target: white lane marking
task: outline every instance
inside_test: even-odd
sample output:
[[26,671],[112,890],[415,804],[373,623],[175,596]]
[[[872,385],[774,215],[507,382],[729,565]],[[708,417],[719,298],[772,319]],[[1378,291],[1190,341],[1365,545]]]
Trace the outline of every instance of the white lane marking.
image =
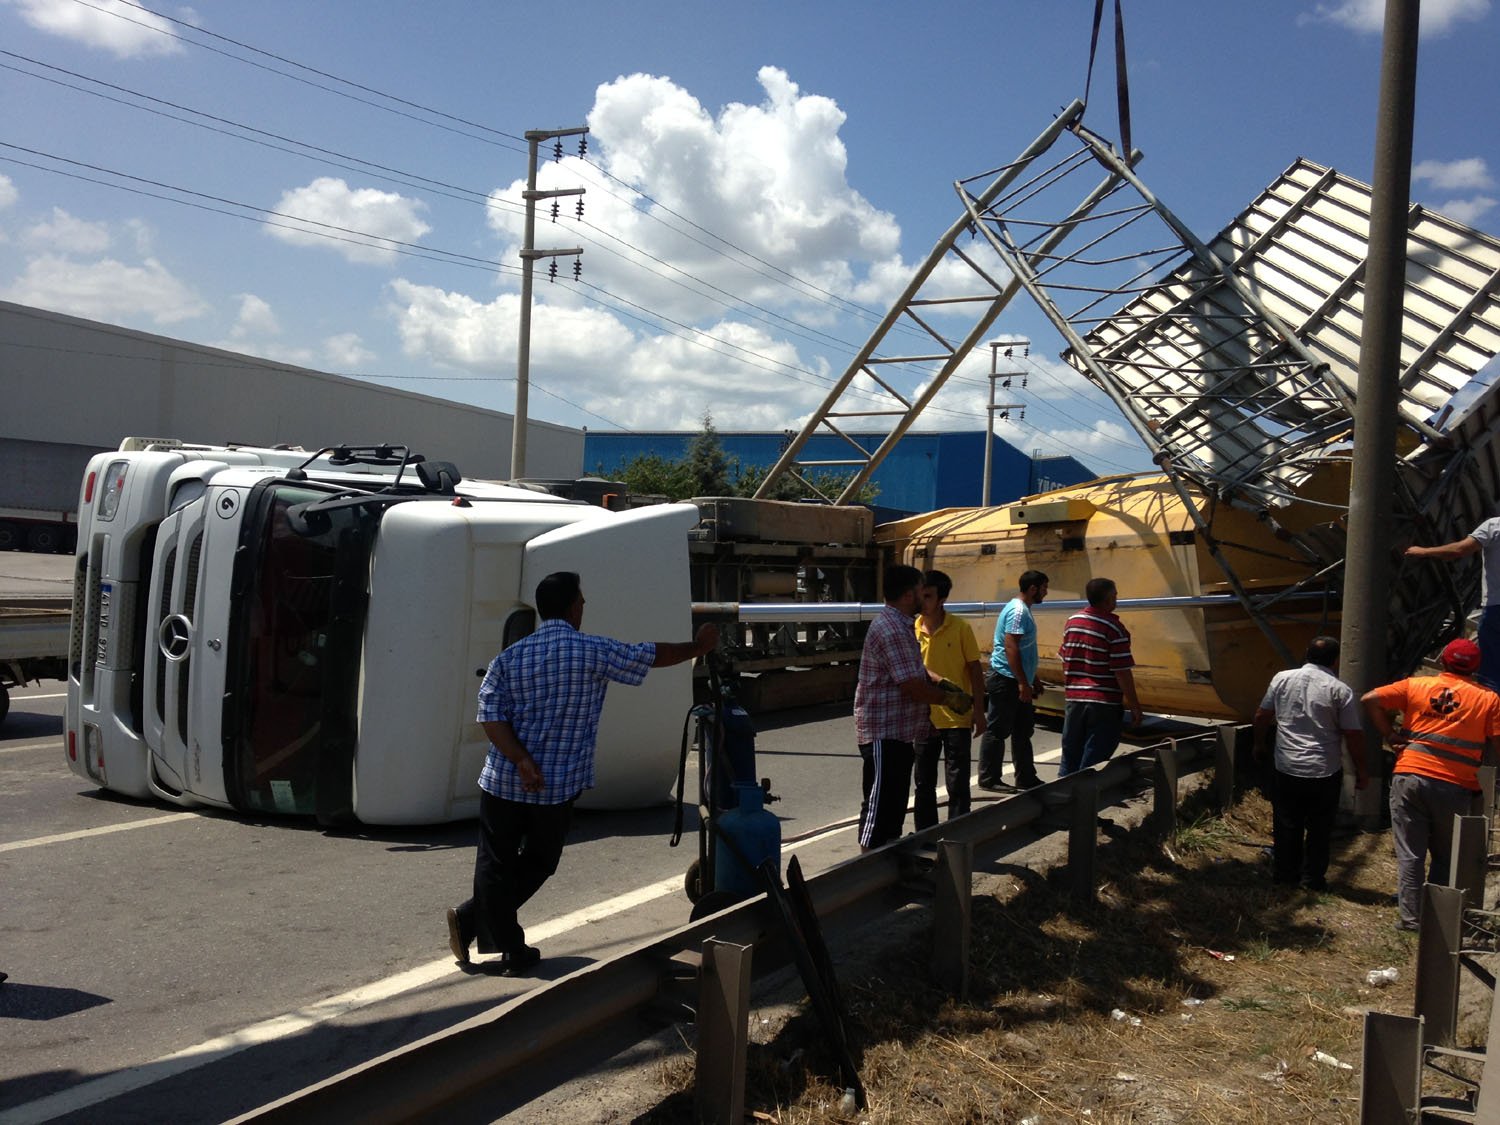
[[41,700],[48,700],[66,698],[67,692],[57,693],[24,695],[16,694],[12,695],[12,706],[20,702],[27,702]]
[[[90,1107],[222,1059],[242,1050],[292,1035],[354,1011],[433,984],[455,972],[452,958],[443,958],[199,1044],[149,1063],[108,1074],[0,1114],[2,1125],[33,1125]],[[683,876],[675,875],[528,928],[528,938],[539,943],[679,891]],[[855,827],[841,823],[784,846],[782,852],[790,852]],[[119,826],[125,828],[164,823],[200,815],[190,812]],[[1038,762],[1051,762],[1060,758],[1060,750],[1035,755]],[[91,834],[85,831],[47,839],[69,839]],[[33,843],[21,841],[19,845],[0,845],[1,851]]]
[[[0,853],[50,845],[141,828],[154,827],[189,819],[203,817],[199,812],[183,812],[134,821],[0,844]],[[0,1122],[7,1120],[0,1115]]]
[[[87,1108],[222,1059],[243,1050],[307,1030],[313,1026],[434,983],[455,973],[454,959],[446,957],[199,1044],[145,1064],[108,1074],[0,1113],[0,1125],[33,1125]],[[678,874],[527,928],[528,941],[545,941],[681,890],[684,877]],[[782,851],[791,851],[849,829],[839,825],[786,846]],[[186,812],[163,820],[199,815]]]

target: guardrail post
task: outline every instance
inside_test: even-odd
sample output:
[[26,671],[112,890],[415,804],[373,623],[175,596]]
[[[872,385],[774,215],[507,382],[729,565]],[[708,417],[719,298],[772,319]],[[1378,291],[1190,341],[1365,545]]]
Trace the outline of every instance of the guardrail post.
[[1234,803],[1236,781],[1235,766],[1240,728],[1228,723],[1217,724],[1214,754],[1214,796],[1218,808],[1221,813],[1231,808]]
[[1370,1011],[1365,1015],[1359,1125],[1408,1125],[1418,1119],[1423,1058],[1423,1022],[1420,1018]]
[[1451,856],[1448,883],[1463,893],[1465,906],[1471,909],[1483,909],[1488,853],[1488,819],[1483,816],[1459,816],[1454,818]]
[[1475,1113],[1475,1121],[1486,1122],[1500,1120],[1500,989],[1491,995],[1491,1007],[1486,1049]]
[[693,1120],[714,1125],[737,1125],[744,1120],[745,1083],[752,953],[754,948],[710,939],[704,942],[697,1017],[697,1049]]
[[1168,836],[1175,831],[1178,789],[1178,771],[1176,755],[1176,739],[1168,739],[1165,744],[1157,748],[1153,777],[1154,797],[1153,816],[1155,830],[1164,836]]
[[1495,805],[1497,766],[1480,766],[1477,772],[1482,795],[1482,807],[1481,814],[1488,820],[1493,820]]
[[1463,894],[1458,889],[1428,883],[1424,885],[1419,927],[1414,1013],[1424,1019],[1424,1046],[1452,1046],[1456,1037],[1460,975],[1460,946],[1462,922]]
[[1072,814],[1069,828],[1068,869],[1072,900],[1080,906],[1093,905],[1096,892],[1096,868],[1099,801],[1099,788],[1097,775],[1091,770],[1072,774]]
[[935,871],[935,894],[933,924],[932,974],[937,983],[959,999],[968,996],[971,954],[973,842],[943,840],[938,843],[938,860]]

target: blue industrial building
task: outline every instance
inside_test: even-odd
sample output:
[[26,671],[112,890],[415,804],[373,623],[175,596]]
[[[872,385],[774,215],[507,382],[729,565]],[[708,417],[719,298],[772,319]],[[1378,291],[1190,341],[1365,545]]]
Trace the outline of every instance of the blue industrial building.
[[[871,480],[878,490],[874,503],[885,514],[910,514],[948,507],[976,506],[981,503],[985,432],[908,431],[875,471]],[[1032,457],[1000,439],[993,438],[991,472],[991,504],[1002,504],[1029,494],[1093,479],[1097,474],[1071,456]],[[672,462],[685,457],[695,432],[645,432],[585,431],[583,467],[586,473],[610,477],[624,464],[640,456],[654,454]],[[774,464],[787,444],[788,434],[777,432],[720,432],[720,439],[727,458],[743,467],[768,467]],[[847,459],[852,451],[842,438],[830,433],[812,435],[799,458],[804,461]],[[867,451],[874,451],[887,436],[882,433],[853,433],[848,436]],[[848,472],[851,466],[834,466],[827,471]]]

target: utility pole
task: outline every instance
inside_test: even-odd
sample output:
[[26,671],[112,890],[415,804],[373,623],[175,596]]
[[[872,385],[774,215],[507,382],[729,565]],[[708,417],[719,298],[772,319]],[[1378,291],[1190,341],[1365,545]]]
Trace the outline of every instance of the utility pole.
[[[523,245],[520,254],[522,261],[522,282],[517,360],[516,392],[510,477],[514,480],[526,476],[526,445],[528,422],[529,374],[531,320],[534,262],[541,257],[580,256],[583,248],[540,250],[535,249],[535,206],[538,199],[584,195],[584,188],[537,191],[538,145],[545,140],[556,140],[555,157],[561,158],[561,138],[567,136],[585,136],[588,131],[587,126],[550,130],[528,130],[524,135],[529,145],[527,188],[523,193],[526,208]],[[580,197],[578,213],[581,218],[583,204]],[[575,279],[580,265],[575,261]],[[580,141],[580,153],[585,142]]]
[[[1341,674],[1357,695],[1379,684],[1386,675],[1390,559],[1389,523],[1394,486],[1400,367],[1420,0],[1387,0],[1374,160],[1368,263],[1366,271],[1341,619]],[[1355,794],[1355,813],[1362,820],[1379,819],[1381,787],[1377,786]],[[1378,763],[1379,738],[1366,724],[1369,752]]]
[[[999,376],[998,359],[1002,348],[1008,361],[1012,358],[1015,350],[1019,349],[1022,356],[1028,355],[1030,341],[1026,339],[995,340],[988,343],[991,350],[991,367],[989,375],[989,401],[987,409],[987,427],[983,463],[982,493],[981,506],[990,507],[991,499],[992,449],[994,437],[994,418],[997,410],[1002,411],[1002,416],[1008,418],[1010,409],[1018,410],[1024,418],[1024,405],[1015,403],[997,404],[995,400],[996,381]],[[1012,370],[1005,373],[1005,387],[1009,389],[1013,376],[1021,370],[1011,363]]]

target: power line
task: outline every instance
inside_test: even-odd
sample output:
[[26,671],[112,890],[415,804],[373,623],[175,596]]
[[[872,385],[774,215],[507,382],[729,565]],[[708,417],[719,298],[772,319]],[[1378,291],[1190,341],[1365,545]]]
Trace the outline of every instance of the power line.
[[[102,7],[87,0],[73,0],[82,6],[164,36],[356,102],[450,132],[512,151],[525,153],[527,148],[506,144],[406,112],[241,56],[181,34],[131,17],[116,9]],[[154,17],[203,35],[367,93],[486,133],[525,145],[523,138],[369,87],[192,24],[158,11],[151,11]]]

